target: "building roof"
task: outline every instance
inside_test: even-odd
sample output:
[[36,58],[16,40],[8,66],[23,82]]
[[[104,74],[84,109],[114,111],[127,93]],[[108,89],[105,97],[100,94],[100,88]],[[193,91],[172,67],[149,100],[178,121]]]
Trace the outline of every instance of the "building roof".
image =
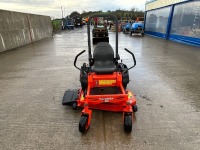
[[187,1],[192,1],[190,0],[148,0],[146,3],[145,11],[146,9],[146,11],[159,8],[175,4]]

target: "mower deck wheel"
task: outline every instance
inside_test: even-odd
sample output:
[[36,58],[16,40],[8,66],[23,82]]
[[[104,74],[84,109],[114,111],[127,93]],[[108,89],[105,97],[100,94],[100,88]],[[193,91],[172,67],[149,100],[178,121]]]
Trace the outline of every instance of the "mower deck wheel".
[[77,103],[76,102],[72,104],[72,106],[73,110],[77,110]]
[[124,130],[127,132],[131,132],[132,130],[132,116],[130,115],[125,115],[124,118]]
[[86,131],[86,127],[88,119],[88,116],[81,116],[81,118],[79,122],[79,132],[83,133],[84,132]]
[[132,108],[133,112],[137,112],[138,110],[138,109],[137,105],[133,105]]

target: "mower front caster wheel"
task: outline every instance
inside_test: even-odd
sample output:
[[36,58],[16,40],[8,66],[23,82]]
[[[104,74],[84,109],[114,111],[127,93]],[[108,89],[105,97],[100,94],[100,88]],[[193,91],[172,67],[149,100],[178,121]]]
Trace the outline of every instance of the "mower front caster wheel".
[[132,116],[127,114],[127,115],[124,116],[124,128],[125,132],[131,132],[132,130]]
[[88,118],[88,116],[81,116],[81,118],[79,122],[79,132],[83,133],[87,130],[86,129]]
[[138,110],[138,109],[137,105],[133,105],[132,108],[133,112],[137,112]]
[[77,103],[76,102],[72,104],[72,106],[73,110],[77,110]]

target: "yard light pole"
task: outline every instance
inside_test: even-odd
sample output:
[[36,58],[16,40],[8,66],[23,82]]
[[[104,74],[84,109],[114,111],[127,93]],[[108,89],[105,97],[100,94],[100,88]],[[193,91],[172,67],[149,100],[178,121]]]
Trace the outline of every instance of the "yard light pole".
[[61,5],[61,9],[62,17],[63,19],[63,10]]

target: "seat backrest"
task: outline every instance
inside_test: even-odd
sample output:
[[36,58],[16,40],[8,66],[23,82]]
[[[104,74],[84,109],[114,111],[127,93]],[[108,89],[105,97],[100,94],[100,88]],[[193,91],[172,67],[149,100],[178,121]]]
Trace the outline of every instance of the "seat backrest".
[[113,61],[114,59],[114,53],[113,49],[109,43],[105,42],[101,42],[97,44],[95,49],[94,50],[93,55],[94,61]]

